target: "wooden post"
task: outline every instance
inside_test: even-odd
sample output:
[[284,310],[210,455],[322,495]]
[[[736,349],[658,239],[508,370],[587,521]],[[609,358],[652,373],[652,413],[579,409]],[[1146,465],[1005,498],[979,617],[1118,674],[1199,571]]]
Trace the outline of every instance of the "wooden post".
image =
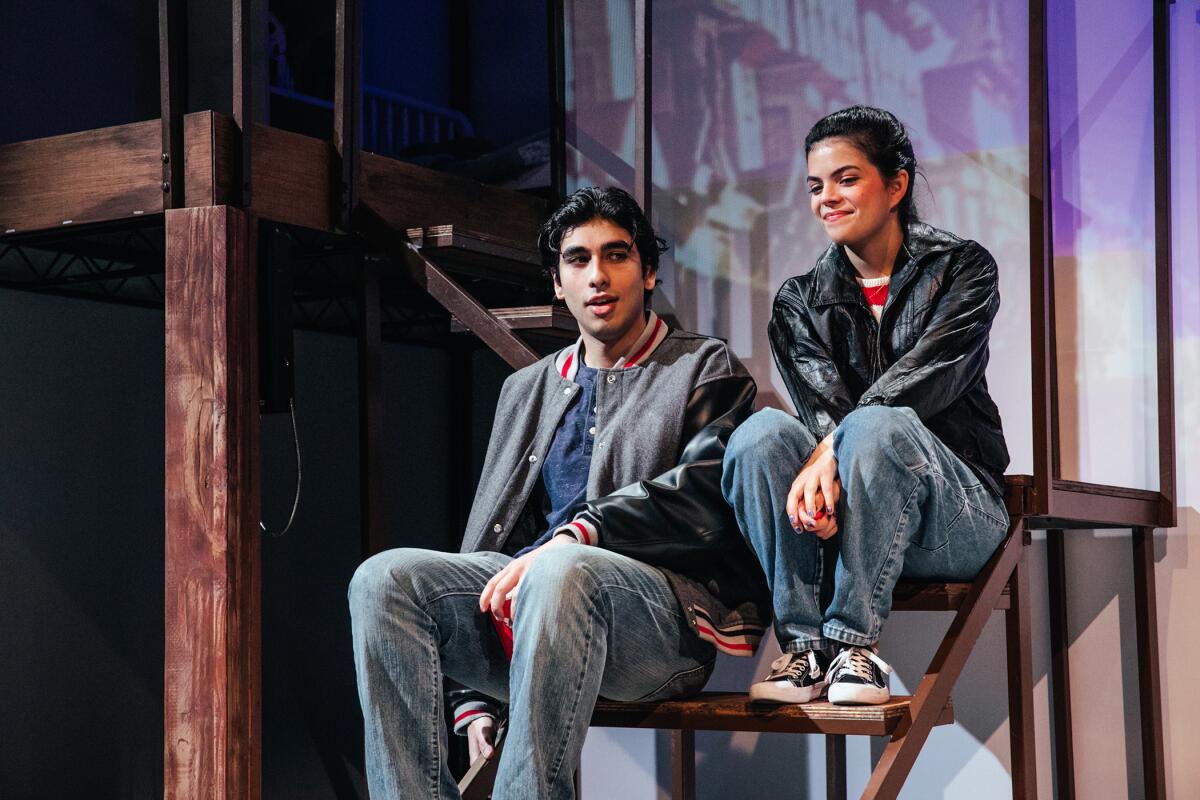
[[364,559],[381,551],[383,547],[384,534],[382,500],[383,496],[383,431],[381,311],[378,261],[372,258],[359,256],[356,278],[358,381],[358,408],[361,553]]
[[1029,174],[1031,342],[1034,474],[1035,490],[1032,494],[1034,515],[1047,515],[1051,509],[1054,479],[1058,477],[1059,464],[1056,401],[1057,367],[1055,350],[1052,199],[1050,161],[1047,20],[1046,0],[1030,0],[1028,7]]
[[333,145],[337,155],[333,186],[335,190],[333,200],[334,228],[348,232],[352,225],[351,219],[358,202],[358,187],[357,182],[360,154],[361,101],[361,4],[358,0],[335,0],[335,68]]
[[1054,796],[1060,800],[1075,800],[1075,794],[1069,651],[1069,635],[1067,611],[1065,553],[1065,532],[1061,529],[1048,529],[1046,533],[1052,673],[1053,754],[1056,774]]
[[672,800],[695,800],[695,730],[671,730],[672,776]]
[[159,0],[160,107],[163,208],[175,208],[184,205],[184,147],[183,118],[186,105],[186,40],[186,9],[184,0]]
[[635,76],[634,97],[634,185],[631,192],[641,207],[646,218],[652,220],[651,213],[653,180],[652,171],[652,111],[653,107],[652,78],[652,13],[650,0],[634,0],[634,72]]
[[1137,527],[1132,536],[1139,681],[1144,797],[1153,800],[1162,800],[1166,797],[1161,678],[1158,640],[1154,562],[1153,528]]
[[826,800],[847,800],[847,769],[846,736],[842,734],[830,734],[825,737],[826,771]]
[[231,45],[232,55],[232,99],[233,115],[241,133],[241,187],[240,204],[248,209],[251,204],[252,161],[253,101],[252,94],[254,82],[253,41],[257,35],[266,35],[265,26],[256,26],[251,0],[231,0],[232,18]]
[[[1022,546],[1022,553],[1014,567],[1010,583],[1010,608],[1005,612],[1012,785],[1013,800],[1037,800],[1036,760],[1031,641],[1031,619],[1027,560],[1028,548]],[[1029,536],[1028,531],[1022,531],[1023,538]]]
[[564,0],[547,0],[547,22],[548,36],[550,117],[549,121],[550,143],[551,204],[557,206],[565,199],[567,158],[566,151],[565,24]]
[[212,800],[257,800],[261,793],[259,447],[255,284],[249,215],[227,205],[171,210],[166,213],[165,312],[166,320],[166,460],[164,797]]

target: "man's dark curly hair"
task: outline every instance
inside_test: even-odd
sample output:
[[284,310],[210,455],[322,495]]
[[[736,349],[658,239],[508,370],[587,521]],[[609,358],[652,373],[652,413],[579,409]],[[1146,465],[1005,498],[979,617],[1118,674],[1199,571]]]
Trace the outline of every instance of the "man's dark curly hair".
[[571,194],[541,227],[538,237],[538,245],[544,268],[555,281],[559,281],[559,260],[562,239],[574,228],[596,219],[608,220],[629,232],[640,257],[644,274],[658,268],[660,254],[668,248],[666,241],[657,236],[635,199],[622,189],[614,188],[584,187]]

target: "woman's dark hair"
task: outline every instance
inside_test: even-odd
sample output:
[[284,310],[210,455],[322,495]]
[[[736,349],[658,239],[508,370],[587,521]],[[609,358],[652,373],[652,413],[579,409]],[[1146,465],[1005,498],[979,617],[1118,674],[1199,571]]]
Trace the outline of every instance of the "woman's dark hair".
[[544,267],[554,280],[559,280],[559,258],[562,239],[572,229],[598,218],[607,220],[626,230],[637,247],[645,275],[650,269],[657,270],[660,254],[667,249],[666,241],[657,236],[636,201],[626,192],[618,188],[585,187],[571,194],[541,227],[538,237],[538,246]]
[[908,172],[909,180],[907,190],[898,207],[901,228],[918,219],[914,198],[917,164],[911,141],[904,126],[896,116],[886,110],[867,106],[854,106],[831,113],[820,120],[811,129],[805,138],[805,152],[806,156],[819,141],[832,138],[844,138],[854,144],[880,172],[886,180],[891,180],[902,170]]

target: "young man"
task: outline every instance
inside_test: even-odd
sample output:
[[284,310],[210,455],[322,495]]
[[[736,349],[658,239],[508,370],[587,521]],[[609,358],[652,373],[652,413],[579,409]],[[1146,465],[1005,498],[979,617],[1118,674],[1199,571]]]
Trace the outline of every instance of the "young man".
[[[372,798],[453,798],[459,795],[444,759],[443,675],[468,688],[455,702],[455,731],[469,731],[473,751],[488,753],[496,700],[508,702],[508,733],[492,796],[499,799],[568,798],[597,695],[622,700],[661,698],[697,692],[709,678],[717,650],[749,656],[761,635],[770,604],[764,578],[720,493],[721,464],[728,435],[751,410],[755,384],[722,341],[670,329],[646,307],[663,245],[632,198],[618,189],[577,191],[543,226],[538,243],[556,291],[580,325],[576,344],[512,375],[502,388],[487,456],[459,555],[404,548],[379,554],[361,565],[350,586],[350,603],[360,698],[365,718],[368,781]],[[511,664],[498,633],[509,628],[512,636]]]

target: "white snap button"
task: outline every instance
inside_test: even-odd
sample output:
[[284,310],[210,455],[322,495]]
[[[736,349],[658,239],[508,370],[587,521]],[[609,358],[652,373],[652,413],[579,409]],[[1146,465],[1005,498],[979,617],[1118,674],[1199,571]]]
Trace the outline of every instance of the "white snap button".
[[532,463],[536,463],[538,459],[536,455],[532,455],[530,456],[529,457],[529,462]]
[[493,531],[497,533],[501,532],[503,529],[501,524],[500,523],[496,523],[493,527]]
[[564,393],[565,395],[569,395],[571,393],[571,389],[572,388],[568,387],[564,389]]
[[594,436],[596,434],[597,430],[595,426],[593,426],[589,429],[589,433]]
[[615,383],[617,379],[615,374],[611,374],[607,376],[607,382],[610,384]]

